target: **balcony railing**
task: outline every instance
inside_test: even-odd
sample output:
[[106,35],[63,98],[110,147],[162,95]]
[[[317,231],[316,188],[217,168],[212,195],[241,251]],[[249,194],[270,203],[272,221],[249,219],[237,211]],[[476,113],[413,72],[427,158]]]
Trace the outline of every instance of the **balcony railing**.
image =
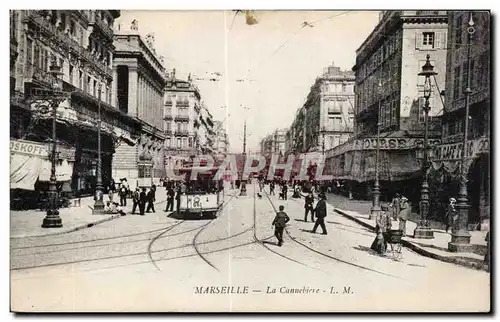
[[95,14],[92,14],[90,20],[90,24],[93,25],[97,26],[109,39],[112,39],[113,37],[113,32],[112,28],[111,28],[101,20],[102,19],[97,18]]
[[183,114],[179,114],[175,116],[175,120],[178,121],[189,121],[189,115]]
[[169,113],[166,113],[164,117],[165,120],[171,120],[173,119],[173,115]]
[[187,130],[176,130],[175,133],[176,136],[187,136],[189,135],[189,131]]

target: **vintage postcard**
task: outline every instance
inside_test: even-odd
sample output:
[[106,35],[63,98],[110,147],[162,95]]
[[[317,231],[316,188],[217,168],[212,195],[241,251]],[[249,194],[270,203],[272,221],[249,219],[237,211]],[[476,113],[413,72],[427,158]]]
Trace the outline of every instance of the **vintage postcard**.
[[490,11],[409,10],[389,11],[300,11],[218,10],[206,11],[128,10],[10,10],[10,299],[12,312],[490,312],[491,308],[490,243],[490,94],[491,42]]

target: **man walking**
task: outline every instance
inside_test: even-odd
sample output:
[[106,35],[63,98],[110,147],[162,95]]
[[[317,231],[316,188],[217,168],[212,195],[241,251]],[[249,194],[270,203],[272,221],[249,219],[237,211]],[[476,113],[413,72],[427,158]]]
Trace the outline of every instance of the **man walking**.
[[307,222],[308,213],[310,212],[311,214],[311,221],[314,222],[314,209],[313,207],[314,197],[311,191],[305,198],[305,202],[304,206],[305,210],[305,214],[304,221]]
[[139,207],[140,215],[144,216],[145,214],[145,207],[147,199],[146,188],[142,188],[142,190],[139,197]]
[[275,187],[275,185],[274,181],[271,181],[269,185],[270,189],[270,195],[275,195],[274,191]]
[[326,197],[324,193],[319,194],[319,200],[314,211],[315,214],[317,219],[313,228],[312,233],[316,233],[318,226],[321,226],[323,232],[322,233],[323,235],[327,235],[327,232],[324,220],[327,214],[326,203]]
[[170,185],[167,190],[167,201],[166,212],[171,211],[173,211],[174,202],[175,192],[172,186]]
[[[135,214],[136,209],[139,204],[140,198],[140,191],[138,187],[137,187],[134,192],[132,196],[133,203],[132,214]],[[140,209],[140,206],[139,207]]]
[[286,213],[284,211],[284,206],[280,204],[279,208],[279,212],[277,212],[272,224],[275,228],[275,236],[278,240],[278,246],[282,247],[283,241],[283,233],[285,226],[286,228],[286,223],[288,223],[290,219]]
[[148,203],[146,211],[148,213],[152,211],[154,214],[155,212],[154,205],[155,199],[155,195],[156,187],[154,184],[147,194],[147,199]]
[[389,207],[392,208],[392,217],[395,221],[397,219],[400,211],[401,211],[400,204],[401,204],[400,195],[399,193],[396,193],[396,196],[393,198]]

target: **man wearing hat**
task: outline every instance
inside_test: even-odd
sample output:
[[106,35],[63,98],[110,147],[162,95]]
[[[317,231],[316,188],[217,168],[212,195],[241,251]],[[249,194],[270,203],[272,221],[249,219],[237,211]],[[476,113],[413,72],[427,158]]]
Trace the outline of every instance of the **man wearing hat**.
[[320,226],[321,226],[323,235],[327,235],[327,232],[324,220],[327,214],[326,203],[326,197],[324,193],[320,193],[319,196],[319,201],[318,201],[314,210],[314,213],[316,217],[316,221],[312,231],[310,232],[315,233],[319,225]]
[[455,207],[456,205],[456,199],[454,198],[450,198],[445,217],[446,231],[447,232],[453,225],[454,219],[457,215],[457,211]]
[[399,224],[399,228],[402,232],[402,237],[406,236],[406,221],[408,220],[411,210],[411,208],[407,198],[403,196],[401,198],[400,207],[400,211],[398,216]]

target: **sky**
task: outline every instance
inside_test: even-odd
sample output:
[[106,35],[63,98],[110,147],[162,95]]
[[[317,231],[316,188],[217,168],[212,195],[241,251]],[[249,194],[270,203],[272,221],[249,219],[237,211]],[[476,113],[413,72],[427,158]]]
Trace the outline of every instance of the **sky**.
[[[223,121],[230,140],[230,152],[241,152],[243,147],[243,126],[246,119],[247,125],[247,152],[259,150],[259,141],[268,134],[278,128],[289,128],[297,111],[302,105],[316,77],[322,74],[324,68],[332,64],[343,69],[351,69],[355,62],[355,52],[377,24],[379,11],[257,11],[252,14],[257,22],[251,25],[247,24],[245,14],[232,11],[201,11],[121,10],[121,17],[116,20],[115,26],[120,25],[121,30],[130,30],[130,24],[135,18],[138,22],[139,33],[144,36],[149,33],[154,33],[156,53],[164,57],[164,64],[167,72],[175,68],[177,78],[186,79],[190,72],[206,106],[217,120]],[[311,26],[302,26],[307,21]]]

